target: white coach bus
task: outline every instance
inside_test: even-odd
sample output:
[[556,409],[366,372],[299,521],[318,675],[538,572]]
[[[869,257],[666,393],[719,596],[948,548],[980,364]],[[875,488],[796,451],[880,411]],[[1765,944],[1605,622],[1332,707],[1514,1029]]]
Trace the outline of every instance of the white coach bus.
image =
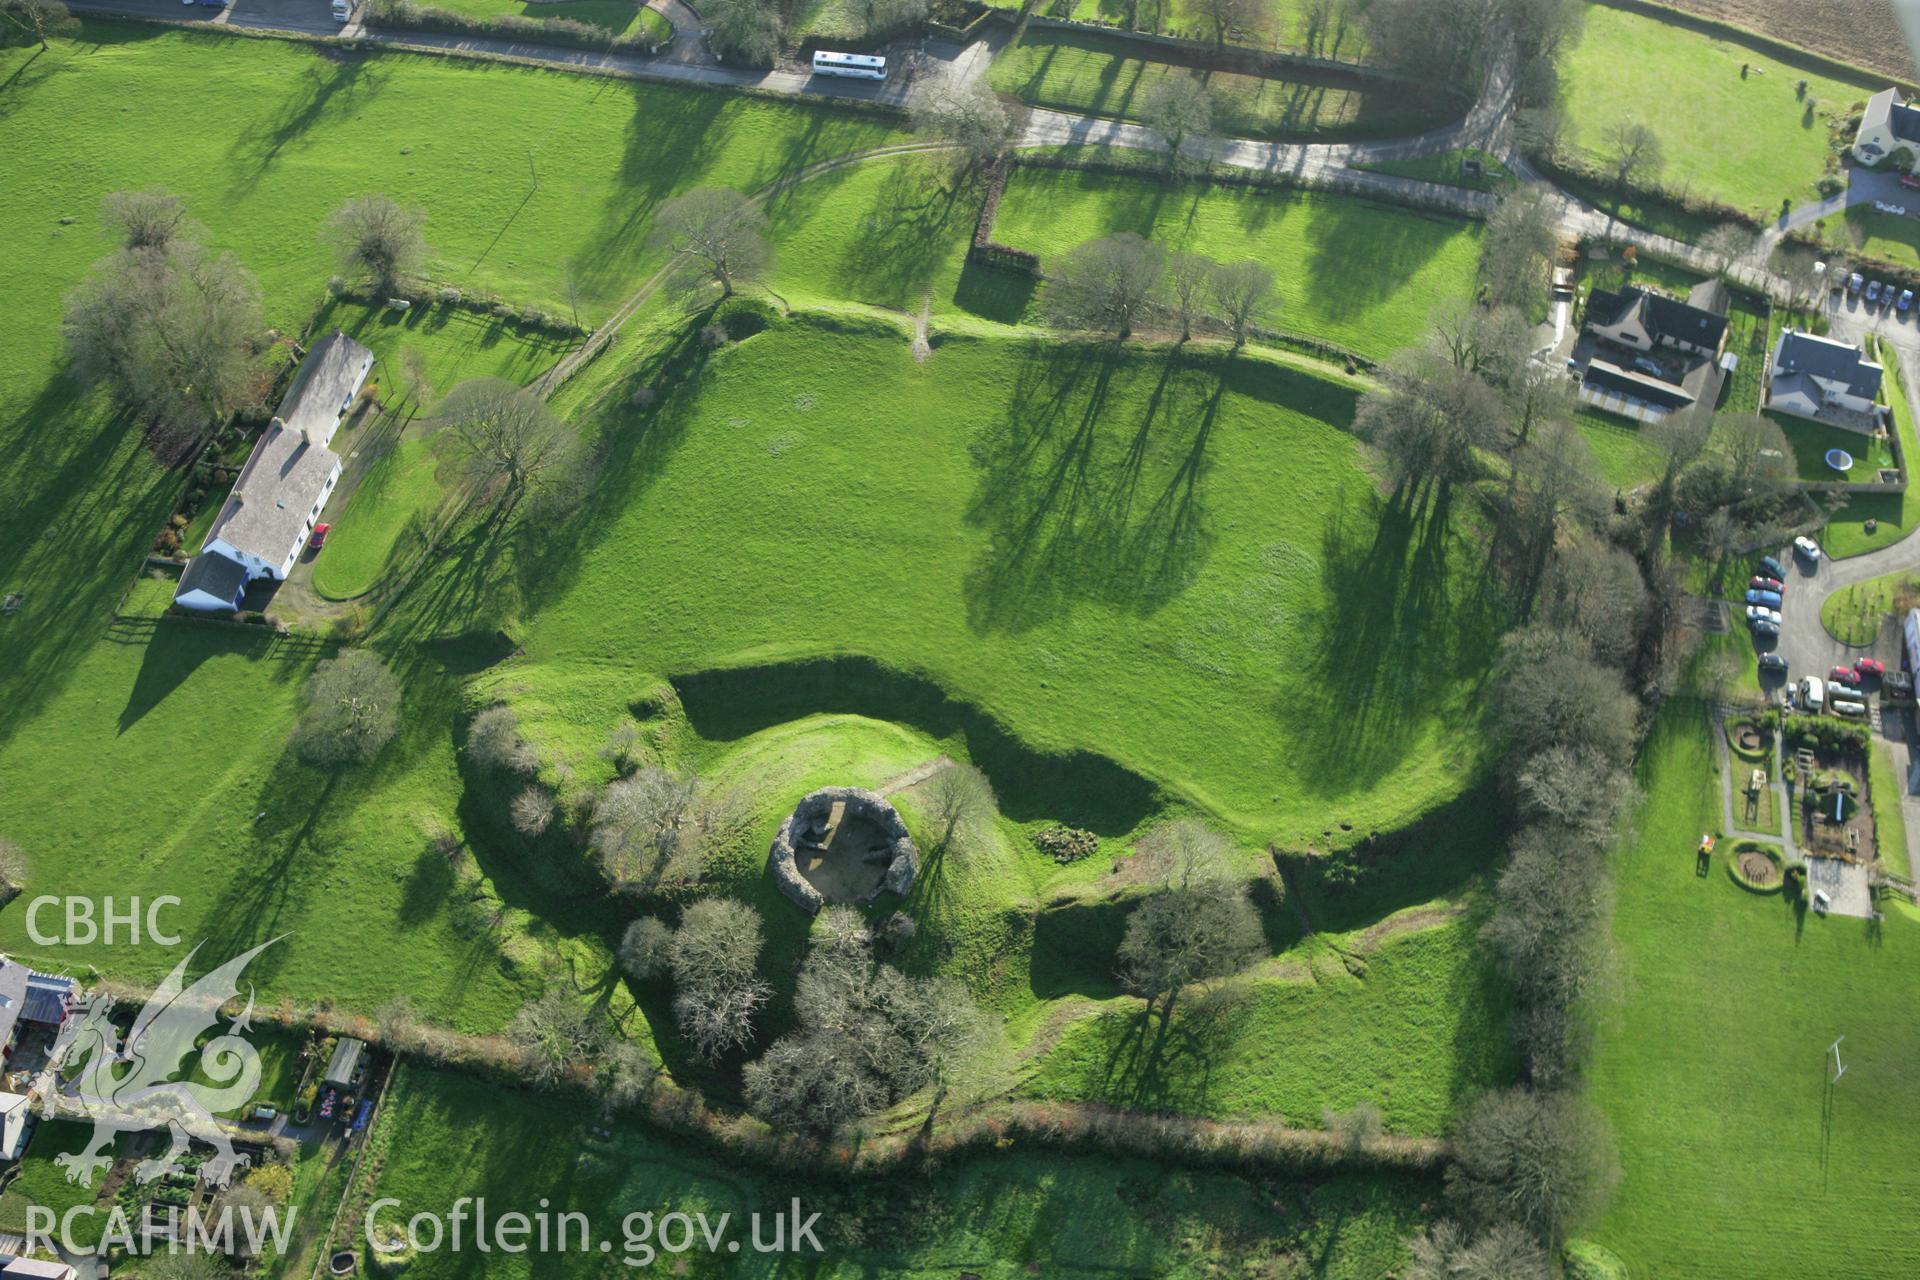
[[887,75],[886,59],[880,56],[824,51],[816,51],[813,55],[812,67],[816,74],[876,80],[885,80]]

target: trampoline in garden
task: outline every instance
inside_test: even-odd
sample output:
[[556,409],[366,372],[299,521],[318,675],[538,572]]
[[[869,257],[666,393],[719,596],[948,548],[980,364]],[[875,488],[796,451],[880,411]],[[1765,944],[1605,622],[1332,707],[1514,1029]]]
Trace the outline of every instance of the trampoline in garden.
[[1850,471],[1854,465],[1854,459],[1850,453],[1843,449],[1836,448],[1826,451],[1825,460],[1828,466],[1833,470],[1844,473]]

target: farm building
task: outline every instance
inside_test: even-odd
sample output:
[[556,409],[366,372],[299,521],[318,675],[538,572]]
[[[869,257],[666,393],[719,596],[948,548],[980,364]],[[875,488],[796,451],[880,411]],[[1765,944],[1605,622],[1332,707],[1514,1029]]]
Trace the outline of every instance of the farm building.
[[1910,171],[1914,168],[1916,147],[1920,145],[1920,110],[1892,87],[1873,96],[1867,101],[1852,149],[1856,160],[1865,165],[1880,164],[1904,148],[1908,154],[1906,166]]
[[337,329],[310,349],[276,414],[249,457],[207,535],[204,546],[189,565],[174,596],[176,603],[192,609],[226,611],[237,609],[248,584],[262,578],[285,580],[340,477],[342,461],[328,446],[374,363],[372,353]]

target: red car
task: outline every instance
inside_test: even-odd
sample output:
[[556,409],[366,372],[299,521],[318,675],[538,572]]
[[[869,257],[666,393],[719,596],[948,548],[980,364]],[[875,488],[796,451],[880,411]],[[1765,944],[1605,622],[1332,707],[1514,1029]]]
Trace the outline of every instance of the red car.
[[1750,581],[1750,588],[1780,593],[1783,589],[1782,584],[1778,579],[1764,576],[1754,576]]
[[1857,660],[1853,665],[1855,672],[1861,677],[1883,677],[1885,673],[1884,663],[1880,660],[1868,657],[1864,657]]
[[1829,675],[1829,681],[1851,687],[1857,685],[1860,678],[1852,666],[1834,666]]
[[317,552],[324,546],[331,530],[331,523],[320,523],[315,525],[308,542],[309,549]]

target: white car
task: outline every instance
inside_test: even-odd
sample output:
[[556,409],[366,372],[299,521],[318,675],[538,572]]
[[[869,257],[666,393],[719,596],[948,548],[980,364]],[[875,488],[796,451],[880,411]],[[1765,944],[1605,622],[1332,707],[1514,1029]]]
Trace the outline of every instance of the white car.
[[1757,621],[1763,621],[1778,625],[1782,623],[1782,617],[1779,611],[1757,605],[1747,606],[1747,617],[1750,623]]
[[1850,700],[1835,700],[1830,705],[1831,710],[1837,715],[1851,717],[1863,717],[1867,715],[1867,706],[1861,702]]
[[1818,561],[1821,556],[1821,549],[1810,537],[1800,536],[1794,539],[1794,547],[1796,551],[1811,561]]

